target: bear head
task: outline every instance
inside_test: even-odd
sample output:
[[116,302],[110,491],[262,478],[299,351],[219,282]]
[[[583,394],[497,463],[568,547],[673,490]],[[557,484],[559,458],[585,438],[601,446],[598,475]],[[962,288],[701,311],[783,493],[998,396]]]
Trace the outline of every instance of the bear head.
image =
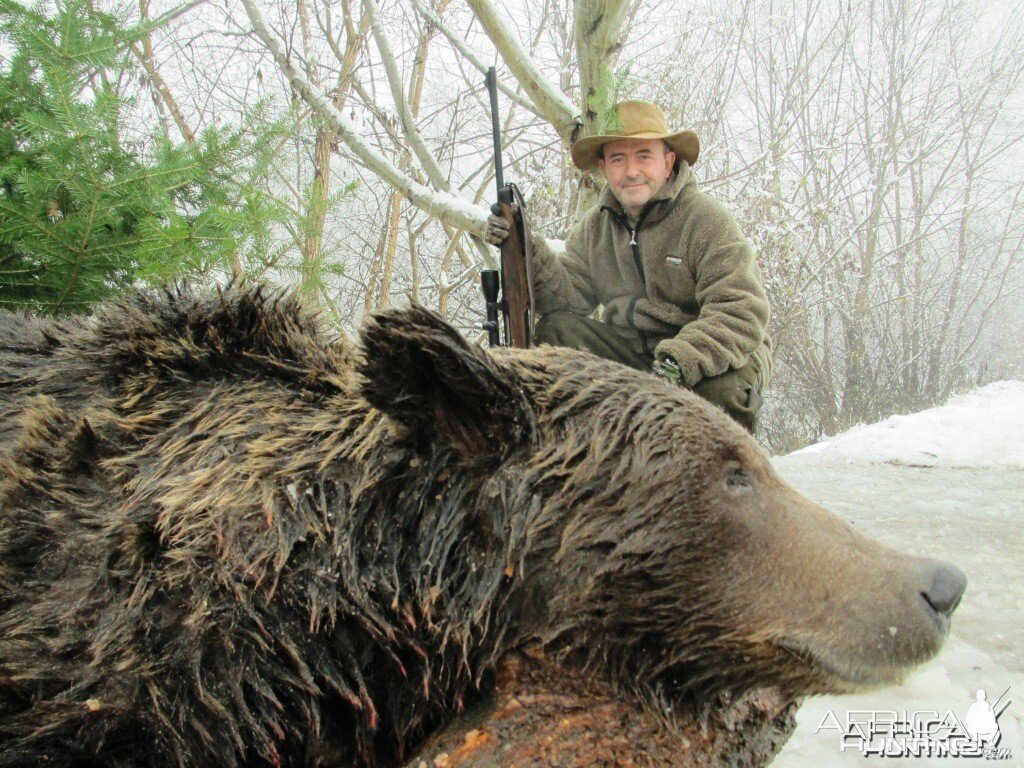
[[516,527],[522,539],[510,607],[515,613],[510,637],[536,640],[566,660],[602,670],[618,682],[676,700],[699,702],[720,691],[740,692],[770,684],[790,695],[842,692],[892,683],[939,651],[966,583],[961,572],[947,563],[903,554],[871,539],[786,484],[755,440],[719,410],[690,392],[652,376],[581,352],[554,348],[484,351],[469,343],[437,315],[415,308],[378,314],[364,330],[363,391],[367,401],[387,415],[422,450],[452,452],[467,475],[477,474],[499,513],[484,523]]

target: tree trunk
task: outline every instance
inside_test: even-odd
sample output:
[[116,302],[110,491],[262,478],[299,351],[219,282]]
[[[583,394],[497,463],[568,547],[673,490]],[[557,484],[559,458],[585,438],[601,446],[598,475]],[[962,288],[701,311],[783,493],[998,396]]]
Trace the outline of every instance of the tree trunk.
[[306,222],[301,250],[301,273],[300,292],[311,299],[319,294],[319,276],[322,266],[322,252],[324,224],[327,212],[330,189],[330,176],[331,150],[335,140],[333,133],[327,125],[319,125],[316,134],[313,163],[314,175],[307,208],[305,212]]
[[[582,123],[575,132],[573,138],[594,135],[598,116],[591,102],[598,93],[603,78],[614,70],[618,51],[621,46],[620,31],[629,6],[628,0],[578,0],[574,5],[574,23],[580,84],[582,112]],[[575,213],[577,218],[596,204],[600,185],[592,172],[581,173]]]
[[[331,159],[338,137],[328,121],[318,117],[313,159],[313,180],[304,211],[305,224],[303,232],[300,292],[315,301],[321,294],[320,275],[323,257],[323,235],[331,189]],[[337,111],[343,109],[359,55],[369,31],[369,20],[363,17],[357,30],[351,21],[349,3],[342,4],[348,33],[345,49],[339,60],[340,68],[331,103]],[[320,87],[319,75],[310,50],[311,33],[307,0],[296,0],[304,53],[307,63],[307,74],[313,86]]]

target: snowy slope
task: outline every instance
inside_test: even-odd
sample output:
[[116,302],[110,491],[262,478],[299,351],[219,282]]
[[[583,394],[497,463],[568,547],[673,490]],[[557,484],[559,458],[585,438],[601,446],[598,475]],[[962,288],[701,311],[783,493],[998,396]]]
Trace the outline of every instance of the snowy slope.
[[875,424],[856,427],[832,439],[807,447],[791,455],[820,454],[824,456],[911,465],[955,467],[1024,467],[1024,381],[1004,381],[994,383],[963,396],[953,398],[944,405],[914,414],[894,416]]
[[954,618],[950,638],[937,658],[911,675],[903,685],[850,696],[812,698],[799,710],[797,731],[773,764],[774,768],[824,768],[830,766],[881,766],[913,768],[985,764],[985,760],[966,758],[896,758],[864,757],[851,750],[842,752],[837,732],[817,729],[830,712],[842,722],[864,710],[952,712],[963,719],[979,688],[985,689],[992,701],[1005,691],[1010,705],[998,720],[1003,735],[999,747],[1011,749],[1012,758],[995,764],[1024,766],[1024,454],[1024,382],[1000,382],[952,400],[940,407],[852,430],[831,440],[774,460],[777,469],[794,486],[868,534],[907,553],[944,559],[957,564],[968,576],[968,589]]

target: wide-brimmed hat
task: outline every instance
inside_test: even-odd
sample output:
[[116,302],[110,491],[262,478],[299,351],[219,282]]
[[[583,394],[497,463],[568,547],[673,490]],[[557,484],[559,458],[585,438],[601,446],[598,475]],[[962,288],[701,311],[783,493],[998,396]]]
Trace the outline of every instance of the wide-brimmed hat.
[[687,161],[691,166],[696,163],[699,153],[699,140],[694,132],[686,130],[674,132],[669,131],[663,110],[657,105],[646,101],[633,100],[621,102],[615,106],[613,122],[617,127],[604,134],[586,137],[575,142],[570,149],[573,162],[583,171],[595,170],[598,166],[598,153],[601,145],[626,138],[639,139],[660,139],[666,142],[679,158]]

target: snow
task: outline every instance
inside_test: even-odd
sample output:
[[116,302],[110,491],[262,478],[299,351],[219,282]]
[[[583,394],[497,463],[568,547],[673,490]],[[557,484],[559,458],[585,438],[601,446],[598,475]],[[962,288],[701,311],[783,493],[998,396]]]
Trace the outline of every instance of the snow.
[[968,468],[991,467],[1024,468],[1024,381],[1004,381],[992,384],[951,400],[944,405],[915,414],[894,416],[875,424],[856,427],[827,441],[812,445],[791,455],[819,454],[823,456],[915,466]]
[[546,244],[551,252],[557,254],[564,254],[566,251],[566,245],[565,240],[546,238]]
[[1024,589],[1024,395],[1024,382],[1012,381],[990,385],[926,411],[851,430],[829,441],[774,460],[777,469],[793,486],[870,535],[908,553],[945,559],[959,566],[968,577],[968,589],[953,619],[951,633],[939,656],[910,675],[902,685],[847,696],[811,698],[799,709],[797,730],[773,764],[773,768],[821,768],[825,766],[889,766],[893,768],[968,765],[983,762],[975,758],[894,758],[864,757],[852,750],[842,751],[836,730],[815,732],[830,711],[842,723],[851,712],[869,710],[950,712],[963,720],[979,689],[985,689],[991,703],[1009,687],[1004,700],[1012,702],[999,719],[1002,737],[999,747],[1012,751],[1004,765],[1024,765]]

